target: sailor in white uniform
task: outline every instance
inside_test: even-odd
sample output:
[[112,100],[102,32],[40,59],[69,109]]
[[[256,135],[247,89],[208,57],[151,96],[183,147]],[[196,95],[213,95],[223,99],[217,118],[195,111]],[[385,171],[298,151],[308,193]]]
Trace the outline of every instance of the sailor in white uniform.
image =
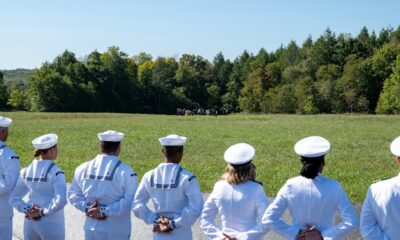
[[[325,138],[313,136],[300,140],[295,146],[295,152],[301,156],[301,161],[303,165],[299,176],[288,180],[278,193],[274,201],[270,204],[265,213],[262,222],[278,233],[286,239],[322,239],[326,240],[336,239],[340,239],[346,236],[356,229],[359,225],[356,213],[346,194],[340,184],[336,181],[323,176],[321,173],[325,165],[324,155],[330,150],[330,144]],[[287,223],[280,219],[286,208],[288,208],[292,219],[292,224]],[[341,221],[335,225],[335,212],[338,211]]]
[[85,240],[125,240],[130,238],[131,228],[131,207],[138,183],[137,174],[128,166],[120,161],[119,156],[121,148],[121,142],[125,134],[110,130],[97,134],[100,141],[101,154],[96,156],[93,160],[81,164],[76,170],[68,194],[69,202],[78,209],[86,214],[86,220],[84,226],[85,236]]
[[[233,239],[260,240],[268,230],[261,225],[261,219],[268,205],[268,201],[262,185],[255,181],[256,173],[256,169],[252,162],[255,155],[255,150],[251,145],[244,143],[240,143],[231,146],[225,151],[224,158],[228,164],[226,168],[226,173],[222,176],[222,180],[216,183],[212,192],[205,203],[200,219],[200,226],[209,239],[216,240],[229,240]],[[221,217],[221,229],[216,225],[214,220],[218,212]]]
[[[361,211],[361,216],[360,231],[364,239],[369,240],[389,240],[400,239],[400,229],[399,225],[400,221],[400,175],[399,175],[392,178],[372,184],[369,188]],[[396,161],[400,166],[400,137],[397,137],[392,143],[390,148],[392,153],[396,156]]]
[[[195,175],[184,169],[179,164],[183,155],[183,147],[187,138],[176,135],[170,135],[159,139],[162,146],[162,152],[164,156],[165,163],[161,163],[158,167],[146,173],[143,177],[136,194],[133,206],[133,211],[136,216],[141,219],[147,224],[153,224],[153,239],[192,240],[192,234],[191,227],[201,213],[204,201]],[[155,210],[151,211],[146,205],[151,198]]]
[[12,119],[0,116],[0,240],[12,240],[12,225],[13,211],[12,206],[8,203],[10,194],[14,188],[18,179],[20,165],[20,161],[18,156],[9,148],[5,145],[8,135],[8,127],[12,124]]
[[[58,137],[54,134],[46,134],[33,140],[32,144],[35,148],[35,158],[28,167],[22,169],[19,179],[15,188],[10,197],[10,204],[20,212],[25,213],[24,232],[24,240],[48,240],[59,239],[63,240],[65,237],[65,232],[64,213],[63,209],[67,202],[66,197],[66,182],[64,173],[59,167],[55,165],[54,161],[57,157],[57,143]],[[26,201],[22,198],[26,195]]]

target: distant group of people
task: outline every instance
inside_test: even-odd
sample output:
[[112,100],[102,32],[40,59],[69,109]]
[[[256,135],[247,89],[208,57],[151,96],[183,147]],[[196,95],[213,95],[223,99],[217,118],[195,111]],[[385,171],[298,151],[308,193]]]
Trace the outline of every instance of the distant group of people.
[[[84,227],[84,235],[87,240],[109,240],[130,239],[131,227],[131,212],[146,223],[153,226],[153,239],[191,240],[192,236],[191,226],[200,217],[200,226],[209,239],[222,240],[261,239],[269,231],[275,231],[286,239],[306,240],[343,238],[360,226],[363,239],[400,239],[400,229],[397,225],[400,221],[400,176],[376,183],[370,186],[362,208],[360,223],[354,209],[345,192],[339,183],[322,175],[325,164],[325,154],[330,151],[330,142],[324,138],[317,136],[308,137],[298,141],[294,147],[295,151],[300,157],[302,165],[299,176],[289,179],[280,190],[273,202],[269,203],[262,184],[256,181],[256,168],[252,161],[256,152],[253,146],[246,143],[233,144],[224,152],[224,159],[227,163],[225,173],[216,184],[208,199],[204,202],[196,176],[179,165],[182,160],[186,136],[170,135],[159,139],[164,160],[159,166],[145,173],[139,185],[137,174],[132,168],[120,160],[121,144],[125,134],[110,130],[98,134],[100,153],[95,158],[80,165],[75,171],[71,185],[68,192],[64,173],[54,162],[58,154],[57,143],[59,137],[55,134],[46,134],[34,139],[32,143],[35,150],[34,159],[30,165],[20,170],[20,161],[18,155],[5,145],[12,120],[0,116],[0,240],[12,240],[12,227],[13,207],[25,215],[24,230],[24,239],[30,240],[65,239],[64,207],[68,201],[86,216]],[[400,165],[400,137],[391,142],[391,150]],[[282,214],[288,209],[292,219],[291,224],[282,220]],[[221,226],[215,223],[216,214],[220,214]],[[335,213],[339,212],[340,222],[335,224]],[[151,200],[154,206],[153,210],[146,205]]]
[[176,109],[176,113],[178,116],[182,116],[201,115],[213,116],[224,115],[228,115],[230,112],[228,108],[222,107],[220,108],[217,107],[209,109],[199,108],[195,108],[191,110],[190,109],[182,108],[178,108]]

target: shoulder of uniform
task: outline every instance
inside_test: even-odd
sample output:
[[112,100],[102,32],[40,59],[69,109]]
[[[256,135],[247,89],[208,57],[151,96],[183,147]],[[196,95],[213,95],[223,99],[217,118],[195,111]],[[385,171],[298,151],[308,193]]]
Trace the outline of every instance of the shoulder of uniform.
[[128,171],[133,171],[133,169],[128,165],[122,162],[121,161],[120,167],[119,165],[120,170],[130,172]]
[[151,175],[154,170],[153,168],[152,170],[148,171],[143,175],[142,180],[150,178]]
[[54,176],[58,176],[60,174],[64,174],[64,170],[63,172],[57,165],[54,165],[51,170],[50,173],[54,175]]
[[189,177],[188,180],[189,182],[197,178],[195,177],[197,176],[193,175]]
[[183,168],[182,169],[182,173],[181,173],[184,177],[188,179],[188,181],[191,181],[197,177],[194,175],[194,174],[187,170]]
[[135,172],[131,172],[130,175],[132,177],[137,177],[137,174]]
[[62,171],[57,171],[55,174],[55,176],[61,175],[60,174],[64,175],[66,174]]
[[303,179],[304,178],[300,176],[296,176],[296,177],[291,178],[287,180],[286,179],[286,184],[291,184],[299,182],[298,181]]
[[8,147],[4,145],[3,149],[4,149],[3,155],[4,153],[7,159],[8,158],[12,160],[18,160],[20,159],[18,155],[12,150]]
[[75,173],[78,173],[83,172],[89,163],[90,161],[86,162],[85,162],[81,164],[75,169]]
[[393,178],[391,177],[385,177],[387,178],[377,179],[372,182],[372,184],[379,183],[385,181],[390,180]]
[[182,172],[181,173],[187,176],[190,176],[195,175],[186,169],[182,167],[180,168],[182,168]]
[[121,172],[122,170],[123,174],[127,174],[132,177],[137,176],[137,175],[133,169],[128,165],[124,163],[121,163]]
[[20,174],[23,175],[27,169],[27,167],[25,167],[20,170]]
[[263,183],[255,180],[252,180],[250,181],[258,184],[262,186],[263,186]]
[[387,178],[378,179],[374,180],[371,185],[371,187],[374,187],[382,185],[386,185],[386,183],[387,183],[393,179],[397,177],[385,177]]
[[329,178],[322,175],[318,177],[320,177],[323,181],[333,184],[337,184],[340,185],[339,181],[338,181],[334,179]]

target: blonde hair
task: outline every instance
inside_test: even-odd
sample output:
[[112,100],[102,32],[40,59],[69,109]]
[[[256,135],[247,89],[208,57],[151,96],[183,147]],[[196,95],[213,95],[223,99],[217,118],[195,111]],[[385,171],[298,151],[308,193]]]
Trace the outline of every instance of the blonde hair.
[[226,181],[230,184],[236,184],[243,183],[250,180],[250,181],[254,181],[256,177],[256,168],[254,164],[250,162],[250,163],[243,165],[232,165],[228,163],[226,167],[226,173],[222,175],[221,180],[225,180]]

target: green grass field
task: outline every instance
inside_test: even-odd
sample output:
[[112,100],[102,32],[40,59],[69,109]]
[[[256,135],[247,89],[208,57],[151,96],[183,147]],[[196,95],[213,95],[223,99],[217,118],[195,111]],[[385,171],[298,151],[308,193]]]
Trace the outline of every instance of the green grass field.
[[320,135],[326,137],[332,143],[332,150],[326,157],[326,167],[323,174],[340,182],[354,202],[362,202],[368,186],[375,181],[396,175],[400,169],[395,163],[389,149],[391,141],[400,134],[400,116],[346,115],[247,115],[241,114],[215,117],[203,116],[192,116],[188,117],[149,115],[93,113],[42,113],[9,112],[0,114],[14,119],[7,144],[20,155],[22,166],[27,166],[33,159],[32,139],[46,133],[56,133],[59,137],[59,153],[57,164],[64,170],[70,182],[75,168],[81,163],[94,158],[99,151],[97,133],[110,129],[124,132],[126,137],[123,142],[121,159],[135,170],[140,178],[147,171],[157,166],[162,160],[158,138],[172,133],[187,136],[188,140],[182,165],[197,175],[203,192],[210,192],[214,184],[224,171],[225,165],[223,154],[226,148],[235,143],[244,142],[252,144],[256,149],[256,157],[254,162],[257,167],[257,180],[263,183],[268,196],[274,196],[288,178],[298,175],[301,164],[293,149],[294,144],[301,138],[312,135]]

